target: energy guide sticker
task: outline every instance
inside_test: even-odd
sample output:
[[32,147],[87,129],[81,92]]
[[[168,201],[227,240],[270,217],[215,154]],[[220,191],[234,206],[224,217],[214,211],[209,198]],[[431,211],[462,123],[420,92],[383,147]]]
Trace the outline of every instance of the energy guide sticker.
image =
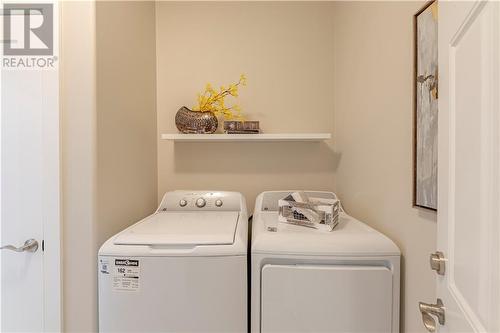
[[114,291],[139,291],[140,281],[140,264],[139,260],[123,259],[115,259],[114,263],[113,276],[112,282]]

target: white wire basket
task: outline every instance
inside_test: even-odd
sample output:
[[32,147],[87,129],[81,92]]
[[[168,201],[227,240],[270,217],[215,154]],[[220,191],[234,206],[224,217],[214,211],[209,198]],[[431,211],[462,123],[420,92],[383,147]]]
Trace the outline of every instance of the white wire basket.
[[278,201],[279,211],[278,220],[281,222],[313,228],[325,231],[332,231],[337,226],[339,221],[340,203],[338,199],[309,198],[309,202],[306,203],[294,201],[290,196]]

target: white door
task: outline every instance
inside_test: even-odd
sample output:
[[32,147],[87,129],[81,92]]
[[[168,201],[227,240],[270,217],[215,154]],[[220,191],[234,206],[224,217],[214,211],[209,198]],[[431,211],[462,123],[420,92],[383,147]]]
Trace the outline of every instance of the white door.
[[[500,278],[499,274],[500,256],[499,240],[500,236],[500,17],[500,3],[496,1],[472,2],[455,2],[439,1],[439,167],[438,240],[437,249],[444,253],[445,265],[443,275],[437,275],[437,297],[443,302],[444,317],[441,324],[434,322],[440,332],[500,332]],[[437,316],[424,316],[430,329]]]
[[[59,119],[58,101],[59,88],[57,69],[38,70],[20,67],[12,68],[5,67],[5,52],[2,52],[1,89],[0,146],[1,159],[0,168],[0,216],[1,220],[0,237],[1,282],[0,289],[1,308],[0,317],[0,332],[27,332],[60,331],[61,327],[60,277],[59,192]],[[26,20],[26,16],[19,15],[9,21]],[[8,42],[2,33],[4,44]],[[4,9],[2,19],[7,15]],[[39,18],[33,18],[34,25]]]

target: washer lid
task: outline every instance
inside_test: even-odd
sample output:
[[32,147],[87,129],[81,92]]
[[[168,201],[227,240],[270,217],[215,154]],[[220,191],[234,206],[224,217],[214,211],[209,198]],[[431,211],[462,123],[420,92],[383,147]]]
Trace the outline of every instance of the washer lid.
[[239,216],[239,212],[159,212],[145,219],[120,233],[114,240],[114,244],[119,245],[224,245],[233,244],[235,232]]

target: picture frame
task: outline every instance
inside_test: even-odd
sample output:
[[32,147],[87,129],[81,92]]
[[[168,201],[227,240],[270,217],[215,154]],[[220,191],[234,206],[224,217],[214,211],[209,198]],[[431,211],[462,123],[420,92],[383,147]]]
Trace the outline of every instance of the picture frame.
[[438,23],[437,0],[433,0],[426,3],[414,16],[414,57],[413,94],[413,163],[413,206],[437,211],[437,156],[438,114],[438,57],[437,52],[438,44]]

